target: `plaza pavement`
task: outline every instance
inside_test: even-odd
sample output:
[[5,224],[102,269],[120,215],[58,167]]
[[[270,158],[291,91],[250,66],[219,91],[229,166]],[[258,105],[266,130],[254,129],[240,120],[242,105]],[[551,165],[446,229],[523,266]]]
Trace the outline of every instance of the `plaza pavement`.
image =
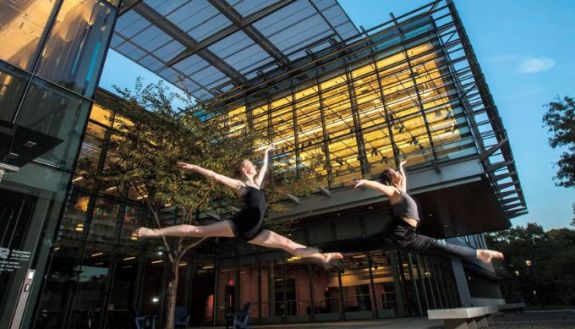
[[[287,328],[294,329],[397,329],[439,329],[443,328],[442,321],[436,320],[429,320],[425,317],[413,317],[409,318],[399,318],[379,320],[310,323],[288,324],[256,325],[250,324],[250,328],[257,329]],[[494,317],[494,324],[488,329],[575,329],[575,309],[566,309],[564,310],[553,310],[529,311],[522,314],[512,314],[498,315]],[[226,327],[192,327],[190,329],[222,329]]]

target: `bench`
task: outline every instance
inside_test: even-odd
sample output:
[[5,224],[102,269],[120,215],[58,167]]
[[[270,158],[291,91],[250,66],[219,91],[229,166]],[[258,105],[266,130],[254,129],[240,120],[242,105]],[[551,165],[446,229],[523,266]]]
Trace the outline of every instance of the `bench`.
[[509,312],[518,313],[522,313],[526,305],[525,303],[508,303],[510,304],[506,304],[498,305],[498,308],[499,312],[506,313],[511,313]]
[[428,319],[443,320],[445,329],[475,329],[488,327],[491,322],[491,315],[498,312],[497,306],[483,306],[479,307],[469,307],[445,309],[436,309],[428,310]]
[[233,313],[228,313],[226,316],[226,329],[228,329],[230,324],[232,325],[232,329],[249,329],[247,322],[248,322],[249,318],[249,314],[250,301],[243,305],[241,311]]
[[189,322],[190,316],[189,316],[185,306],[177,306],[175,310],[174,327],[176,328],[180,327],[187,328]]

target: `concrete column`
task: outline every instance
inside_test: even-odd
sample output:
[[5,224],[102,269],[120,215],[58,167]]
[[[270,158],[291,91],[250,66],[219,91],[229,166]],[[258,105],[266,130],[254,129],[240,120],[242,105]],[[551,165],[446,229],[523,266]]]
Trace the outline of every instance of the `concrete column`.
[[471,300],[471,296],[469,287],[468,283],[463,267],[462,263],[460,259],[452,258],[451,261],[454,276],[458,294],[461,305],[461,307],[468,307],[472,306]]

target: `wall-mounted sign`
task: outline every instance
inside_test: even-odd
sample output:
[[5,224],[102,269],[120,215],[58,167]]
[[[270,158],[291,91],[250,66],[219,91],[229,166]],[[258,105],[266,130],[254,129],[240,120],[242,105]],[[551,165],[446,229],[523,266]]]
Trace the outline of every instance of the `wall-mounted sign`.
[[3,248],[0,247],[0,273],[5,272],[13,272],[21,268],[24,263],[29,262],[31,256],[31,252],[22,250]]

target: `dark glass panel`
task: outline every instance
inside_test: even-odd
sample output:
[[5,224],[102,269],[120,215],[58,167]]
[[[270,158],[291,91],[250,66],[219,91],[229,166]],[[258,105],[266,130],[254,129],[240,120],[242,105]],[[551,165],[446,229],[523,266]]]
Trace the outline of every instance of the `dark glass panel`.
[[[32,288],[29,293],[29,301],[35,301],[38,296],[50,248],[64,199],[65,191],[70,175],[63,172],[35,164],[29,164],[21,168],[19,174],[9,173],[5,174],[0,185],[0,230],[1,234],[0,255],[0,304],[7,307],[0,308],[0,328],[8,328],[24,282],[30,283]],[[22,321],[22,327],[28,328],[33,308],[26,308]],[[14,262],[9,264],[4,262]]]
[[71,169],[78,151],[78,147],[89,112],[91,104],[86,100],[68,93],[60,89],[54,87],[41,80],[35,79],[25,97],[24,102],[16,120],[16,124],[62,140],[62,142],[52,150],[45,153],[40,158],[56,166]]

